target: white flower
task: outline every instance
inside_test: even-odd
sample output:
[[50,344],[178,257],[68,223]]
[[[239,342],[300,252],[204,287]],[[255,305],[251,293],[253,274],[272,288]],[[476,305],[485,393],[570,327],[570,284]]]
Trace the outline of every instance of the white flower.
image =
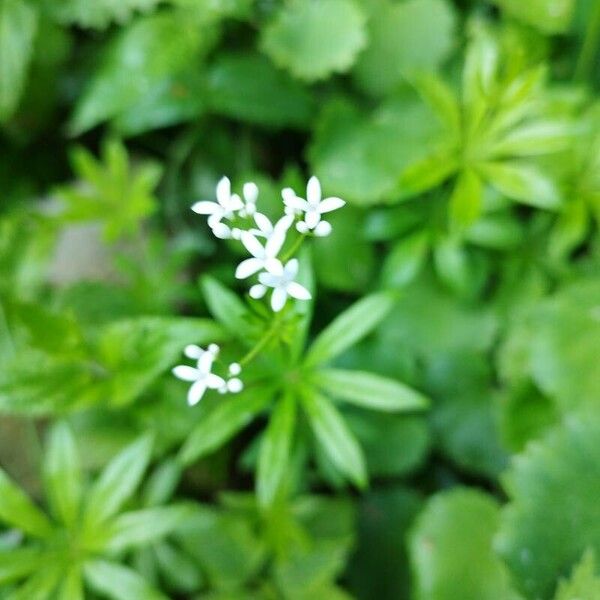
[[331,225],[326,221],[321,220],[322,214],[327,213],[342,207],[345,205],[345,201],[337,197],[330,197],[322,199],[321,187],[318,179],[314,176],[309,179],[307,186],[306,200],[297,196],[291,188],[286,188],[282,191],[282,195],[286,208],[286,212],[300,213],[304,213],[304,218],[296,226],[299,232],[304,233],[311,231],[318,236],[327,236],[331,231]]
[[185,365],[179,365],[173,368],[172,372],[178,378],[184,381],[193,382],[188,392],[187,401],[191,407],[199,402],[207,389],[216,389],[218,390],[227,389],[227,385],[224,379],[212,373],[212,365],[219,351],[217,344],[211,344],[206,351],[195,345],[188,345],[184,350],[184,354],[188,357],[197,360],[197,368]]
[[244,204],[239,196],[231,193],[231,185],[230,181],[227,177],[223,177],[218,183],[216,187],[216,195],[217,201],[201,201],[197,202],[191,207],[194,212],[204,215],[208,215],[208,224],[211,228],[215,236],[222,239],[226,239],[232,237],[231,228],[221,221],[224,219],[231,219],[235,212],[244,208]]
[[279,312],[284,306],[288,296],[302,300],[307,300],[311,298],[310,292],[300,284],[294,281],[295,277],[297,276],[299,264],[297,259],[292,259],[286,263],[285,268],[279,262],[279,268],[274,269],[270,272],[260,274],[259,279],[260,283],[253,286],[250,290],[251,297],[256,298],[260,298],[264,296],[268,288],[273,288],[271,299],[271,306],[274,312]]
[[245,279],[262,270],[273,271],[281,271],[281,264],[277,256],[285,241],[287,232],[294,218],[287,216],[282,218],[273,226],[267,217],[257,212],[254,217],[259,229],[258,234],[266,238],[264,246],[258,241],[255,230],[241,232],[241,240],[252,257],[244,260],[238,266],[234,276],[239,279]]
[[240,217],[245,217],[254,215],[256,211],[256,203],[258,196],[259,191],[258,187],[255,183],[251,182],[244,183],[243,190],[244,206],[239,212]]

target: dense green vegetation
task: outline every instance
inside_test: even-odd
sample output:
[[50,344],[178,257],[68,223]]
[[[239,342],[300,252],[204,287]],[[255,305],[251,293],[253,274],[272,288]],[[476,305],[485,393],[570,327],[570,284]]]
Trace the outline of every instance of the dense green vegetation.
[[268,600],[598,600],[600,596],[600,107],[600,1],[585,0],[0,0],[0,599],[13,600],[145,599]]

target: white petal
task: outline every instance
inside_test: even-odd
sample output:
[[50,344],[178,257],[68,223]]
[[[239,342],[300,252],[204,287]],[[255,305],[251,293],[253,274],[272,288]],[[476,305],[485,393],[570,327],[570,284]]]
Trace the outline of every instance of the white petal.
[[290,259],[286,264],[284,268],[284,275],[286,279],[290,281],[294,279],[298,272],[299,267],[299,263],[297,259]]
[[282,188],[281,195],[284,201],[284,203],[288,201],[296,198],[296,195],[293,189],[289,187],[287,187],[283,189]]
[[221,377],[217,375],[213,374],[209,374],[206,379],[207,387],[210,389],[218,389],[225,385],[225,380]]
[[287,293],[292,297],[301,300],[307,300],[311,299],[311,295],[309,291],[303,286],[296,282],[293,281],[287,284],[286,289]]
[[268,235],[273,231],[273,227],[270,220],[263,214],[258,212],[254,214],[254,219],[257,226],[263,235]]
[[308,209],[310,205],[307,202],[307,201],[294,195],[287,198],[284,201],[285,206],[295,211],[304,211]]
[[213,361],[214,363],[215,354],[211,352],[206,352],[199,358],[197,366],[198,371],[204,375],[206,375],[211,372]]
[[196,359],[196,360],[200,358],[204,352],[202,348],[194,344],[189,344],[184,349],[184,353],[187,357],[192,359]]
[[229,239],[232,237],[231,230],[228,226],[221,222],[215,224],[212,228],[212,232],[217,238],[222,239]]
[[308,225],[303,221],[299,221],[296,225],[296,227],[297,231],[303,234],[307,233],[309,230]]
[[267,290],[266,286],[262,284],[255,284],[250,288],[249,293],[250,296],[255,299],[259,299],[262,298],[265,294]]
[[320,213],[316,210],[310,210],[305,213],[304,220],[309,229],[314,229],[319,222],[321,218]]
[[217,203],[210,201],[200,201],[192,204],[191,210],[198,214],[207,215],[211,215],[218,212],[219,214],[221,211],[221,207]]
[[206,381],[203,377],[203,379],[196,381],[190,388],[188,392],[187,399],[188,405],[192,406],[196,404],[200,401],[203,396],[207,386]]
[[219,346],[217,344],[213,343],[210,343],[207,349],[208,353],[209,352],[215,357],[217,356],[220,350]]
[[276,227],[272,233],[269,237],[265,245],[265,255],[268,257],[276,257],[285,242],[286,237],[287,229],[280,227]]
[[322,201],[319,205],[319,211],[321,214],[329,212],[338,209],[342,207],[346,204],[345,201],[340,198],[336,197],[328,197]]
[[283,277],[284,268],[280,260],[273,258],[265,261],[265,269],[271,274],[279,278]]
[[246,182],[243,187],[243,195],[246,202],[253,203],[257,201],[259,191],[257,185],[253,182]]
[[280,284],[281,280],[281,276],[278,276],[268,272],[264,272],[259,274],[259,279],[260,283],[264,286],[270,287],[274,287]]
[[320,221],[317,225],[314,230],[314,234],[318,237],[324,237],[329,235],[332,231],[332,227],[330,223],[326,221]]
[[219,181],[216,187],[216,194],[217,200],[222,207],[226,207],[226,206],[229,201],[231,193],[231,187],[230,180],[226,177],[222,177]]
[[244,230],[241,235],[241,240],[243,244],[250,254],[257,258],[263,259],[265,256],[265,252],[264,248],[256,238],[256,237],[249,232]]
[[227,202],[226,207],[229,212],[233,212],[238,211],[244,208],[244,203],[241,199],[238,194],[232,194]]
[[271,307],[274,312],[279,312],[284,306],[286,302],[287,298],[287,294],[285,288],[281,287],[274,288],[271,298]]
[[263,260],[256,258],[250,258],[241,262],[236,269],[235,274],[236,279],[245,279],[253,275],[259,271],[263,268]]
[[184,365],[180,365],[172,368],[172,373],[179,379],[189,382],[193,382],[197,380],[201,375],[199,370],[190,366]]
[[233,376],[237,376],[241,373],[242,369],[240,364],[236,362],[229,364],[228,370],[229,374]]
[[307,199],[308,203],[312,206],[316,206],[320,203],[321,199],[321,188],[319,180],[316,176],[312,176],[309,180],[307,186]]
[[229,392],[233,393],[237,393],[241,392],[243,388],[243,384],[241,380],[238,378],[231,378],[227,383],[227,388]]

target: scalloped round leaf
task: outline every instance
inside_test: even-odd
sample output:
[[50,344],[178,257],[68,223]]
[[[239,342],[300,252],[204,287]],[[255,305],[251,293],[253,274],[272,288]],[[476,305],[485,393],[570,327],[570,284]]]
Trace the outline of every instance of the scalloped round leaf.
[[449,55],[454,44],[454,33],[456,21],[453,9],[446,0],[408,0],[401,3],[384,2],[377,7],[368,22],[369,45],[360,56],[354,69],[354,76],[358,85],[367,92],[376,95],[383,95],[391,91],[401,83],[406,75],[417,70],[435,70]]
[[432,498],[418,518],[412,531],[409,542],[409,551],[413,570],[415,597],[421,600],[519,600],[520,596],[510,587],[509,575],[504,565],[495,554],[492,547],[492,539],[498,525],[499,517],[498,506],[493,498],[481,492],[464,488],[438,494]]
[[261,46],[263,51],[278,65],[288,70],[297,77],[309,82],[325,78],[335,72],[346,72],[352,65],[358,53],[366,43],[365,17],[357,5],[353,0],[294,0],[284,5],[272,21],[262,32]]
[[525,452],[516,458],[504,481],[504,485],[511,500],[503,512],[496,547],[507,563],[517,584],[528,597],[545,599],[552,597],[558,578],[569,573],[587,548],[600,552],[600,441],[600,421],[597,416],[584,415],[569,418],[542,441],[530,443]]
[[532,329],[533,337],[531,352],[531,364],[534,380],[545,393],[556,398],[560,408],[567,411],[582,405],[600,405],[600,378],[598,374],[597,366],[600,355],[600,279],[588,279],[568,286],[542,304]]

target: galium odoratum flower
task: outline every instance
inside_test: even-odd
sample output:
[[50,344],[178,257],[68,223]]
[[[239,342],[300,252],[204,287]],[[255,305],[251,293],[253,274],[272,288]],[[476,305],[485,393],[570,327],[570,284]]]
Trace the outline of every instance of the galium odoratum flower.
[[265,295],[269,288],[272,288],[271,303],[271,307],[274,312],[278,312],[282,310],[286,302],[288,297],[290,297],[301,300],[309,300],[311,296],[310,292],[298,282],[294,281],[298,273],[299,264],[297,259],[290,259],[284,267],[280,262],[278,267],[268,272],[264,272],[259,275],[259,279],[260,283],[253,286],[250,290],[250,296],[256,299],[261,298]]
[[[284,216],[273,226],[267,217],[257,212],[254,216],[260,230],[245,231],[241,233],[241,241],[252,257],[244,260],[238,266],[235,273],[236,278],[245,279],[262,270],[271,271],[278,271],[282,268],[277,256],[285,242],[287,232],[293,221],[293,216]],[[266,238],[263,246],[256,236],[257,233]]]
[[297,196],[295,192],[290,188],[285,188],[282,192],[282,197],[288,213],[303,215],[303,220],[299,221],[296,225],[297,230],[301,233],[306,233],[311,232],[320,237],[328,236],[331,231],[331,226],[329,222],[322,220],[321,216],[344,206],[345,201],[337,197],[329,197],[322,199],[322,194],[320,182],[316,176],[312,176],[308,181],[306,193],[306,199]]
[[[197,361],[196,367],[185,365],[179,365],[173,368],[172,372],[179,379],[192,383],[188,392],[187,401],[190,406],[197,404],[202,398],[207,389],[217,390],[221,393],[237,393],[243,389],[243,385],[240,379],[232,376],[228,381],[212,372],[214,362],[219,352],[219,347],[215,344],[210,344],[206,350],[196,345],[188,345],[184,350],[184,355]],[[229,375],[239,375],[241,368],[236,362],[229,366]]]

